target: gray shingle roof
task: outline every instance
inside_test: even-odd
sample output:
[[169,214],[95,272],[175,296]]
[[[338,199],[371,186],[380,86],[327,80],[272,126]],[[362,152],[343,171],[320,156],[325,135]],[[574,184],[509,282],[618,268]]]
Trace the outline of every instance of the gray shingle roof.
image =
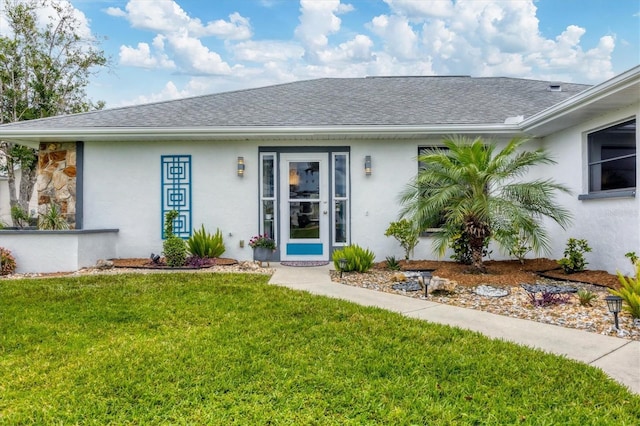
[[163,102],[8,124],[0,127],[10,129],[128,128],[189,128],[257,126],[282,127],[408,125],[502,124],[507,117],[520,116],[528,117],[560,102],[590,87],[582,84],[562,83],[562,91],[549,91],[550,82],[502,77],[475,78],[464,76],[431,77],[326,78],[216,94]]

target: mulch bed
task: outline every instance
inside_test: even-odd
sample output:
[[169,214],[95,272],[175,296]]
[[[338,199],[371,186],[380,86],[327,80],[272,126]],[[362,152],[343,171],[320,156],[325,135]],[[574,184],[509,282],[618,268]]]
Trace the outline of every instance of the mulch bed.
[[[523,283],[534,284],[541,276],[552,279],[573,282],[579,282],[614,288],[619,288],[618,276],[610,274],[605,271],[592,270],[571,274],[565,274],[556,261],[548,258],[537,258],[535,259],[526,259],[523,264],[516,260],[495,261],[491,260],[484,262],[487,269],[487,273],[481,274],[473,272],[470,266],[448,261],[418,260],[403,260],[398,262],[403,270],[430,270],[434,275],[456,281],[460,285],[472,287],[488,282],[502,286],[518,286]],[[386,261],[375,264],[375,269],[386,269]]]
[[[119,258],[117,259],[109,259],[113,262],[113,266],[117,268],[128,268],[151,269],[171,269],[175,270],[177,268],[169,268],[164,261],[164,259],[162,259],[157,263],[152,262],[150,258]],[[237,260],[229,258],[218,258],[210,260],[212,261],[204,265],[201,268],[206,268],[214,266],[229,266],[238,264]],[[201,269],[199,268],[191,267],[184,267],[180,269]]]

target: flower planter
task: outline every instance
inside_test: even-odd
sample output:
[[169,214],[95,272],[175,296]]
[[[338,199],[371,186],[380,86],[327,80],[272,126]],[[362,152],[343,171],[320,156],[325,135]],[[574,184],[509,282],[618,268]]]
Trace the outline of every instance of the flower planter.
[[273,250],[269,248],[261,247],[257,247],[253,248],[253,260],[259,262],[262,267],[262,262],[267,262],[268,266],[272,256],[273,252]]

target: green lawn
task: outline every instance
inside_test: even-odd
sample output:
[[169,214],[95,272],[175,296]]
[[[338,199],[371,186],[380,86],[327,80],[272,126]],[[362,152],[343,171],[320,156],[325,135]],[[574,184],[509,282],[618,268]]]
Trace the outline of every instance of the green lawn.
[[84,276],[79,278],[0,280],[0,424],[431,424],[633,425],[640,421],[640,400],[599,371],[580,363],[503,342],[489,340],[479,334],[413,320],[389,312],[267,285],[267,277],[244,274],[156,274],[148,275]]

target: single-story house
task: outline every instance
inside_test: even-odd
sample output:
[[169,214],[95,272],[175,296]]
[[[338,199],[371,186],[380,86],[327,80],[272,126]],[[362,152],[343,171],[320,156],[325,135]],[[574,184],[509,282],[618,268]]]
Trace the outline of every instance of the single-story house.
[[[35,230],[31,234],[1,233],[0,244],[14,251],[20,270],[66,270],[90,265],[100,257],[145,257],[162,250],[164,214],[173,209],[180,211],[175,231],[185,238],[202,225],[211,232],[221,229],[227,248],[224,256],[248,261],[253,257],[248,242],[254,235],[267,233],[278,242],[274,260],[329,260],[334,249],[353,243],[372,250],[379,261],[388,256],[403,257],[403,252],[396,240],[383,234],[391,222],[398,219],[398,194],[418,171],[417,154],[422,147],[438,146],[443,136],[457,134],[491,139],[502,145],[512,137],[530,137],[526,149],[547,148],[558,163],[531,170],[532,177],[549,176],[571,188],[573,195],[559,195],[557,201],[573,212],[573,223],[567,231],[550,222],[547,227],[553,239],[550,258],[561,258],[568,238],[586,239],[594,251],[586,255],[590,269],[631,272],[631,264],[623,255],[631,250],[640,253],[640,207],[636,192],[638,172],[636,121],[640,112],[640,65],[596,86],[515,78],[448,76],[326,78],[2,125],[0,139],[39,147],[38,201],[42,209],[53,201],[61,205],[76,230],[54,234]],[[415,249],[414,259],[435,259],[428,234]],[[41,248],[34,262],[28,254],[36,246]],[[493,258],[504,257],[496,249]]]

